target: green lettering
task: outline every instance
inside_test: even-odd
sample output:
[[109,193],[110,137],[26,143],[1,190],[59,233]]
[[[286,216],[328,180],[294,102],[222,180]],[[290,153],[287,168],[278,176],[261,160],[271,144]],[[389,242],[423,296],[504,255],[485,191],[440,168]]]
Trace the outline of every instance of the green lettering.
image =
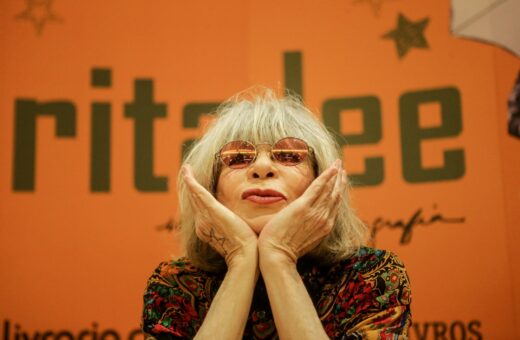
[[[452,180],[460,178],[465,174],[465,157],[463,149],[445,150],[443,154],[443,166],[431,168],[424,168],[421,163],[421,142],[425,140],[446,138],[459,135],[462,131],[461,102],[459,91],[453,87],[404,93],[400,98],[400,114],[402,162],[403,175],[406,181],[413,183]],[[441,126],[422,128],[419,125],[420,104],[438,102],[441,108]]]
[[[183,111],[183,118],[182,120],[183,128],[197,128],[199,125],[200,116],[214,113],[220,104],[215,102],[213,103],[189,103],[184,106]],[[182,157],[184,157],[191,146],[195,140],[193,139],[187,139],[182,144]]]
[[303,91],[302,68],[302,53],[298,51],[294,52],[284,52],[284,76],[286,92],[293,93],[298,95],[303,99]]
[[56,123],[55,133],[57,137],[74,137],[76,134],[76,110],[73,103],[64,101],[56,101],[43,103],[39,103],[34,100],[28,99],[17,99],[15,102],[15,121],[14,152],[13,175],[13,190],[18,191],[34,191],[35,181],[36,141],[36,120],[38,116],[54,116]]
[[[378,144],[382,137],[382,131],[380,103],[377,97],[371,96],[364,97],[344,98],[327,99],[323,105],[323,116],[324,124],[335,132],[339,146],[351,145]],[[350,177],[354,186],[373,186],[381,184],[384,179],[384,161],[382,157],[369,157],[364,160],[365,166],[365,172],[360,174],[351,174]],[[342,134],[340,126],[340,113],[347,110],[361,110],[362,114],[363,130],[360,134]]]
[[111,107],[109,103],[92,103],[91,130],[91,161],[90,166],[91,170],[90,185],[91,191],[96,192],[108,192],[110,189],[110,147],[111,113]]
[[125,112],[125,117],[133,118],[135,122],[134,127],[134,182],[135,186],[138,190],[146,192],[155,191],[168,191],[168,186],[167,177],[154,176],[153,171],[154,148],[153,147],[153,125],[154,119],[159,117],[163,118],[167,116],[167,105],[154,103],[153,96],[153,80],[139,79],[135,81],[134,90],[134,102],[125,104],[124,108]]

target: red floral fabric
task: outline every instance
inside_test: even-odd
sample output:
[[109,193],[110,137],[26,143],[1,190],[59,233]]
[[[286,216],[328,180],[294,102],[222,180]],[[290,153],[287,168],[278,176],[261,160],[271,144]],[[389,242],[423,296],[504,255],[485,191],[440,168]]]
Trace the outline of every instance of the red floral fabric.
[[[407,338],[408,330],[411,324],[411,293],[409,280],[402,262],[391,252],[364,247],[354,256],[329,267],[325,267],[304,259],[299,261],[298,270],[313,302],[325,330],[331,339],[398,339]],[[144,304],[142,320],[142,329],[148,335],[158,339],[192,339],[200,327],[225,274],[214,274],[205,272],[194,267],[186,257],[177,260],[161,263],[149,279],[144,295]],[[256,286],[248,320],[244,334],[244,339],[279,339],[277,334],[264,283],[261,276]]]

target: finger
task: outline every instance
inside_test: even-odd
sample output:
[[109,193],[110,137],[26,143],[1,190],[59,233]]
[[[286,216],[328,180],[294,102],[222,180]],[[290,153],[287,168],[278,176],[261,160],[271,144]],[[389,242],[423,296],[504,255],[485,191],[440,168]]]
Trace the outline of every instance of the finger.
[[338,165],[338,173],[336,177],[336,179],[337,179],[335,184],[335,188],[341,185],[341,181],[343,173],[343,170],[342,165],[340,162]]
[[188,165],[189,166],[183,166],[182,171],[184,176],[183,178],[186,185],[188,189],[188,196],[190,204],[197,221],[197,225],[206,225],[210,220],[208,207],[207,203],[205,203],[203,198],[204,194],[205,188],[200,185],[196,180],[193,175],[192,168]]
[[336,176],[336,179],[334,185],[332,189],[331,196],[330,194],[331,200],[329,200],[333,203],[337,202],[340,197],[342,196],[343,190],[343,184],[342,184],[345,180],[345,170],[342,169],[341,168]]
[[337,174],[338,170],[336,165],[338,160],[327,169],[315,179],[307,189],[302,196],[307,201],[312,204],[320,195],[326,188],[327,183]]
[[335,204],[338,204],[342,200],[348,189],[347,187],[348,179],[347,175],[345,170],[342,170],[339,176],[340,178],[338,185],[335,189],[335,191],[333,195],[333,200]]
[[338,173],[332,177],[325,185],[323,189],[315,199],[313,203],[313,206],[318,207],[328,207],[328,206],[332,199],[332,195],[338,178],[340,174]]
[[189,178],[185,177],[186,178],[183,178],[187,188],[188,195],[189,201],[191,205],[194,210],[199,210],[199,212],[203,205],[199,196],[197,193],[195,185]]
[[336,175],[329,179],[324,188],[316,198],[313,204],[316,206],[323,206],[328,207],[331,203],[335,202],[341,190],[342,173],[341,162],[335,162],[338,171]]
[[342,176],[341,187],[340,196],[342,197],[347,193],[348,187],[348,178],[346,170],[341,171],[343,172]]
[[335,192],[329,202],[329,216],[328,221],[332,227],[335,222],[344,196],[347,189],[347,185],[348,181],[346,171],[342,170],[339,175],[340,179],[339,184],[337,188],[335,188]]
[[338,173],[335,175],[333,184],[328,184],[328,190],[325,191],[325,198],[330,202],[332,197],[332,201],[335,201],[337,197],[340,193],[343,174],[343,170],[341,164],[341,162],[337,162],[336,165],[337,165]]
[[338,214],[339,209],[347,193],[348,187],[348,178],[347,174],[345,170],[342,170],[341,180],[340,185],[340,187],[338,195],[336,199],[335,207],[333,212],[334,218],[336,218]]
[[[188,165],[183,167],[184,179],[189,189],[189,191],[193,209],[193,213],[197,216],[202,224],[207,224],[212,225],[219,221],[222,223],[228,223],[235,224],[239,218],[235,213],[230,210],[221,203],[194,178],[191,166]],[[239,224],[244,222],[240,220]]]
[[183,177],[183,178],[185,182],[188,186],[191,191],[196,192],[198,191],[200,185],[201,188],[201,186],[199,182],[195,179],[192,168],[189,164],[187,164],[182,167]]
[[207,206],[215,203],[215,197],[195,179],[192,169],[190,165],[183,166],[184,178],[185,182],[187,185],[189,190],[192,194],[193,198],[194,198],[204,205]]

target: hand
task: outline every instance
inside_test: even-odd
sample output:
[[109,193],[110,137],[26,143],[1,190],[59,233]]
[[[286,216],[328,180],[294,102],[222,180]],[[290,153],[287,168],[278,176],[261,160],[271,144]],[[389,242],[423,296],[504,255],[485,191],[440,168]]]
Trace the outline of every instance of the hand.
[[264,227],[258,239],[258,243],[260,258],[275,258],[279,260],[281,255],[295,264],[297,259],[311,250],[332,231],[338,211],[342,194],[346,191],[347,180],[345,171],[341,169],[341,160],[336,160],[332,165],[313,181],[303,194],[275,215]]
[[234,258],[238,255],[242,256],[248,251],[254,252],[255,256],[257,251],[257,235],[242,219],[222,204],[195,179],[190,165],[186,165],[182,168],[184,181],[190,194],[190,199],[195,217],[196,224],[195,227],[196,235],[203,241],[207,243],[221,255],[223,256],[228,266],[232,263]]

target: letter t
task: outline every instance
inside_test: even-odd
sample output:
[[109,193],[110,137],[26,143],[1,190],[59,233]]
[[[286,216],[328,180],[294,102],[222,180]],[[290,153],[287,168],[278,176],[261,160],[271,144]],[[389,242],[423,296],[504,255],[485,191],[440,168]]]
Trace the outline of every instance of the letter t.
[[125,103],[124,108],[126,117],[135,119],[134,148],[134,183],[136,188],[141,191],[168,191],[168,183],[166,177],[155,177],[153,173],[153,155],[154,150],[153,145],[153,122],[156,117],[167,117],[166,104],[153,103],[153,80],[149,79],[136,79],[134,87],[134,103]]

